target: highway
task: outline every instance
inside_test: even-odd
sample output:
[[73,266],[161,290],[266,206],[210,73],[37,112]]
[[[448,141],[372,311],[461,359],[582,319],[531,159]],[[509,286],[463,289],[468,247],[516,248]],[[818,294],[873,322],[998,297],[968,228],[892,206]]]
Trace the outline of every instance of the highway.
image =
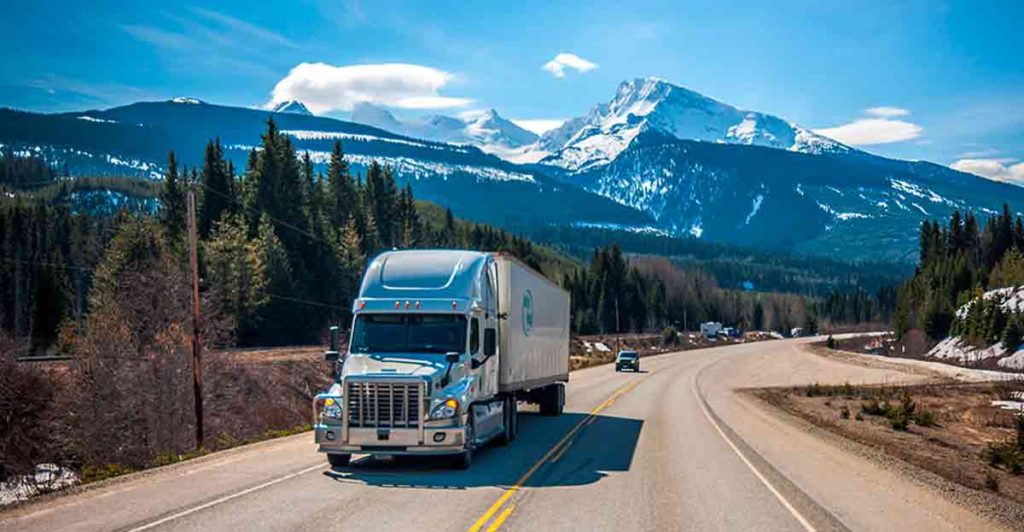
[[807,340],[785,340],[690,351],[642,359],[643,374],[616,373],[610,365],[573,372],[567,391],[566,415],[551,419],[526,412],[521,417],[519,438],[510,446],[479,450],[470,471],[457,471],[423,460],[355,460],[352,466],[332,470],[314,449],[308,433],[227,451],[0,514],[0,530],[552,530],[996,530],[1000,527],[947,498],[938,490],[854,452],[794,420],[774,412],[736,389],[756,386],[825,383],[908,382],[922,377],[898,371],[849,364],[809,353],[800,345]]

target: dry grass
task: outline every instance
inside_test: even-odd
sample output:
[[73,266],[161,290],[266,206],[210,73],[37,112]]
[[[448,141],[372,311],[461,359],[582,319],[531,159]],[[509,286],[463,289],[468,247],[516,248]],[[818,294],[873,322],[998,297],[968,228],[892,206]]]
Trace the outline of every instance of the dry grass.
[[753,390],[758,397],[788,412],[845,437],[875,448],[972,489],[992,491],[996,485],[1000,494],[1019,503],[1024,503],[1024,476],[1007,464],[992,460],[993,446],[1010,445],[1017,448],[1017,414],[991,406],[992,401],[1007,398],[1010,392],[1024,390],[1024,383],[951,384],[930,384],[910,386],[814,386]]

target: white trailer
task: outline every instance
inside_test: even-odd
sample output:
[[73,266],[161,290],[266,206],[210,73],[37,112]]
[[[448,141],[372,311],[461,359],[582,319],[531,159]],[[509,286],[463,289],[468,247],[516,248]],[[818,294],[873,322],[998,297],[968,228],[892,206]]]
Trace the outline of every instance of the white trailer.
[[332,329],[332,346],[326,357],[340,364],[330,389],[313,400],[315,441],[333,466],[347,465],[352,454],[389,455],[452,455],[459,467],[469,467],[474,450],[493,440],[505,445],[516,437],[519,401],[536,403],[544,415],[559,415],[564,407],[564,383],[568,378],[569,346],[569,293],[509,255],[449,250],[417,250],[385,252],[369,263],[358,298],[353,302],[353,321],[347,353],[341,357],[336,342],[337,328]]

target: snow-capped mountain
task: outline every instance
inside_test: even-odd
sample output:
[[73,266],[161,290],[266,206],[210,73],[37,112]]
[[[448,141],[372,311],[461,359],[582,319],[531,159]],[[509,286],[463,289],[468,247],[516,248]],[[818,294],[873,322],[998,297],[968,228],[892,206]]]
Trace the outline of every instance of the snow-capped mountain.
[[[401,181],[411,183],[418,196],[452,208],[460,216],[513,228],[558,226],[643,229],[680,236],[858,260],[879,259],[913,260],[921,220],[947,218],[954,208],[981,216],[1001,209],[1004,201],[1016,209],[1024,208],[1024,188],[992,181],[935,164],[886,159],[836,143],[771,115],[743,111],[659,80],[635,80],[621,85],[615,99],[537,139],[493,111],[462,118],[436,115],[414,123],[401,122],[384,109],[365,105],[356,109],[355,117],[364,124],[302,114],[216,105],[189,98],[138,103],[106,110],[43,114],[0,109],[0,145],[39,155],[77,175],[115,174],[160,179],[169,149],[174,151],[182,165],[201,165],[205,142],[218,137],[237,168],[243,168],[251,150],[258,146],[268,118],[322,169],[335,142],[340,140],[354,171],[362,171],[373,160],[392,167]],[[508,161],[543,153],[546,147],[552,151],[540,164],[520,165]]]
[[[179,99],[138,103],[109,109],[47,114],[0,108],[0,148],[10,147],[18,153],[33,153],[66,170],[72,175],[118,175],[162,180],[168,152],[173,151],[181,165],[201,165],[206,142],[219,138],[227,158],[243,169],[251,150],[260,148],[260,139],[272,117],[281,133],[290,137],[298,152],[308,154],[319,172],[324,170],[335,142],[340,141],[353,172],[364,172],[371,161],[391,167],[402,185],[409,182],[418,197],[452,208],[459,216],[478,221],[515,226],[581,222],[643,227],[651,220],[645,215],[608,199],[568,185],[540,170],[518,166],[486,153],[473,146],[416,139],[362,124],[305,114],[218,105],[191,99]],[[484,117],[472,122],[458,121],[458,126],[486,138],[490,122]],[[435,121],[435,127],[443,127],[444,122]]]
[[276,104],[271,111],[275,113],[289,113],[312,116],[313,114],[303,103],[297,100],[289,100]]
[[538,140],[538,136],[501,116],[493,109],[459,118],[442,115],[432,115],[421,120],[401,121],[386,109],[369,103],[360,103],[352,110],[351,121],[412,137],[442,142],[474,145],[486,152],[501,156],[509,152],[522,149],[533,144]]
[[570,120],[560,127],[546,133],[532,149],[547,155],[539,162],[561,167],[571,171],[578,171],[610,163],[640,134],[646,132],[656,133],[682,140],[761,146],[813,154],[852,152],[851,148],[775,116],[758,112],[742,110],[657,78],[640,78],[623,82],[610,102],[597,105],[587,115]]

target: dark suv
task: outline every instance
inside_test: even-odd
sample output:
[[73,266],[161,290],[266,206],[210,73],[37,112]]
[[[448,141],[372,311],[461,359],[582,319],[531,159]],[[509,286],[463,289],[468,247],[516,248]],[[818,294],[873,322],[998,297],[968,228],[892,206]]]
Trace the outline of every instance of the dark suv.
[[627,369],[631,370],[635,372],[640,372],[640,367],[639,354],[634,351],[621,351],[616,355],[615,368],[617,372]]

